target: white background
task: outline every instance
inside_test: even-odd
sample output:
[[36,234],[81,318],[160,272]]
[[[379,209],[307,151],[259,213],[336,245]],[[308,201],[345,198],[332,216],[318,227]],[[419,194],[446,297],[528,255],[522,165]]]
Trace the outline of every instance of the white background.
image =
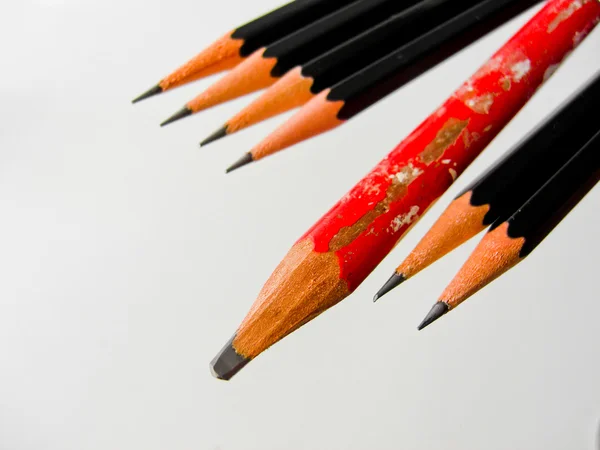
[[222,170],[284,119],[278,118],[199,150],[197,143],[248,102],[245,98],[162,129],[157,125],[212,82],[208,79],[132,106],[130,100],[229,29],[277,6],[280,0],[101,0],[20,0],[7,3],[0,19],[1,64],[0,103],[0,449],[11,450],[456,449],[595,449],[600,419],[600,392],[598,275],[600,190],[595,189],[525,262],[429,329],[418,333],[415,328],[475,245],[475,239],[374,305],[370,298],[458,191],[600,68],[600,29],[593,33],[502,134],[353,295],[258,358],[227,384],[211,377],[207,365],[244,316],[264,281],[295,240],[423,119],[533,14],[523,15],[335,131],[226,176]]

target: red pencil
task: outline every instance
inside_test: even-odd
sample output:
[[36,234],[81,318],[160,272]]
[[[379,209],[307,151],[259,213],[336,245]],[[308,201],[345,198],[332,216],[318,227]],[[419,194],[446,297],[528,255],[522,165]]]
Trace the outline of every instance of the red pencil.
[[436,111],[382,161],[327,213],[295,244],[263,288],[250,311],[232,338],[211,363],[213,375],[228,380],[247,363],[269,347],[347,296],[358,286],[392,249],[403,235],[445,191],[473,160],[514,116],[563,59],[593,28],[600,18],[600,2],[589,0],[550,0],[525,26]]

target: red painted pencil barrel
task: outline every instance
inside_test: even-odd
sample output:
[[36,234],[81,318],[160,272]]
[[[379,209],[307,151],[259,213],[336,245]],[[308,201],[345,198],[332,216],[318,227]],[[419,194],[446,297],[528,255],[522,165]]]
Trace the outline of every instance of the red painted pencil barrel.
[[311,238],[316,252],[335,251],[341,268],[340,277],[347,281],[349,290],[353,291],[392,249],[407,230],[468,166],[515,115],[570,51],[590,32],[600,19],[600,3],[596,0],[550,0],[528,23],[437,110],[383,160],[305,234],[300,240]]

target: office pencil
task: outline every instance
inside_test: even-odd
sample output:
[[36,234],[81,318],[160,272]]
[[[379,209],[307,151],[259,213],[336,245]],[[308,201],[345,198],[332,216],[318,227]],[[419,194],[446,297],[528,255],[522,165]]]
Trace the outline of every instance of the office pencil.
[[[473,6],[474,2],[457,2],[445,0],[425,0],[393,16],[387,20],[310,61],[292,69],[257,99],[232,118],[219,130],[201,143],[203,145],[269,118],[305,104],[316,95],[403,46],[428,31],[438,26],[449,18]],[[540,0],[517,2],[522,11]],[[417,72],[413,70],[412,75],[417,76]]]
[[375,301],[400,284],[474,236],[506,214],[514,212],[518,206],[522,204],[558,170],[594,135],[598,128],[598,120],[590,111],[600,103],[600,72],[555,112],[488,170],[468,186],[455,198],[428,232],[375,296]]
[[516,0],[486,0],[461,13],[406,45],[322,92],[303,106],[297,113],[228,169],[228,172],[252,161],[256,161],[304,140],[335,128],[414,78],[508,20],[523,9],[523,2]]
[[[359,0],[301,29],[270,45],[258,50],[237,67],[189,102],[178,112],[161,124],[164,125],[219,104],[270,86],[292,68],[310,60],[366,30],[417,2],[419,0]],[[464,0],[470,3],[482,0]],[[434,3],[447,3],[438,0]]]
[[[211,370],[218,378],[229,379],[251,360],[284,337],[336,304],[353,292],[398,242],[406,231],[453,182],[520,109],[543,82],[549,69],[562,61],[595,25],[600,17],[600,2],[586,3],[569,15],[565,14],[573,0],[551,0],[507,43],[483,66],[319,220],[295,243],[263,287],[251,309],[234,334],[211,363]],[[484,109],[479,105],[491,96],[495,100]],[[442,163],[449,158],[450,164]]]
[[281,38],[309,24],[317,19],[338,9],[356,0],[298,0],[287,4],[271,12],[233,30],[220,38],[188,62],[163,79],[156,85],[132,101],[134,103],[184,84],[234,67],[256,50]]
[[455,277],[448,286],[419,327],[424,328],[457,306],[527,257],[553,230],[597,183],[600,179],[600,125],[595,136],[582,148],[548,181],[508,219],[500,219],[493,225]]

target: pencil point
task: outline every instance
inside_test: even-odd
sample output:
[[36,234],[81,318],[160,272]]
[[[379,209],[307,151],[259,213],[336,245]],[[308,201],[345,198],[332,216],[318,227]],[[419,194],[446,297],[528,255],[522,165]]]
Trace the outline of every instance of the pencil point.
[[238,354],[235,350],[233,346],[234,335],[225,345],[210,363],[210,369],[213,376],[222,380],[229,380],[247,364],[251,360]]
[[186,106],[173,115],[169,118],[160,124],[161,127],[191,115],[194,113]]
[[447,303],[440,301],[436,302],[427,315],[420,325],[418,326],[418,330],[421,330],[429,325],[447,313],[449,309],[449,307]]
[[140,101],[148,98],[158,94],[162,93],[163,91],[160,85],[156,85],[144,93],[132,100],[133,105],[134,104]]
[[229,167],[226,169],[226,173],[229,173],[239,168],[252,162],[253,162],[253,158],[251,153],[249,152],[244,154],[241,158]]
[[220,139],[226,136],[227,136],[227,125],[225,125],[209,136],[199,144],[202,147],[212,142]]
[[372,302],[377,302],[377,300],[392,290],[407,279],[401,274],[395,272],[375,295]]

